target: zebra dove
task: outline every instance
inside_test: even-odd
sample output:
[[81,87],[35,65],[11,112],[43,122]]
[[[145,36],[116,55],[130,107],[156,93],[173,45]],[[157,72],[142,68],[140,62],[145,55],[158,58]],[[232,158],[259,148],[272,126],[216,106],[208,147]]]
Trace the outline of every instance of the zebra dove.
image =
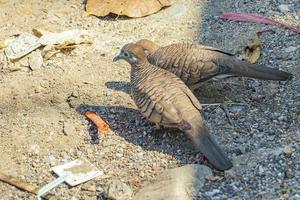
[[199,87],[200,83],[212,78],[220,78],[230,76],[242,76],[266,80],[275,80],[280,81],[287,80],[292,78],[292,74],[279,70],[256,64],[251,64],[245,61],[238,60],[231,54],[215,48],[201,45],[180,43],[173,44],[162,47],[147,39],[142,39],[135,43],[141,45],[146,53],[149,62],[154,65],[165,69],[175,74],[193,90]]
[[147,59],[142,47],[133,43],[129,43],[123,47],[118,55],[113,60],[114,62],[118,60],[123,59],[131,65],[131,91],[132,97],[140,112],[151,122],[168,127],[178,128],[187,134],[193,141],[197,149],[205,155],[210,163],[220,170],[225,170],[231,168],[232,164],[223,151],[209,133],[202,118],[202,108],[200,103],[187,86],[175,75],[161,68],[156,67],[150,64]]

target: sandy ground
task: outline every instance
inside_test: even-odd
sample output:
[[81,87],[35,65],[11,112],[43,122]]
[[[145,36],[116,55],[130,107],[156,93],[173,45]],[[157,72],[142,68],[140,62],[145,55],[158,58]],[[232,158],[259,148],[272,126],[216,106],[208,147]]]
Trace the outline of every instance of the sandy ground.
[[[34,28],[41,28],[55,32],[73,29],[88,29],[90,39],[95,42],[91,45],[79,45],[71,52],[66,54],[60,53],[45,62],[42,70],[32,71],[22,62],[11,63],[7,61],[3,50],[0,50],[0,150],[1,154],[0,171],[24,179],[41,187],[55,178],[49,169],[53,166],[81,157],[86,157],[106,174],[88,183],[95,186],[94,190],[86,192],[84,185],[73,188],[63,185],[53,192],[63,199],[96,199],[109,179],[116,177],[131,186],[135,192],[150,179],[163,170],[189,163],[198,163],[198,156],[194,153],[189,141],[179,131],[169,130],[154,131],[152,126],[137,111],[133,102],[127,93],[130,67],[125,62],[113,63],[112,58],[125,43],[144,38],[151,39],[163,45],[178,41],[197,42],[226,50],[242,58],[242,49],[258,31],[271,28],[275,30],[274,34],[267,34],[262,38],[263,47],[261,63],[293,73],[295,77],[291,82],[281,83],[235,78],[219,82],[208,82],[195,93],[202,103],[221,103],[230,101],[242,103],[243,106],[226,105],[235,124],[230,125],[223,111],[217,106],[205,106],[205,116],[211,130],[237,165],[233,175],[219,174],[221,180],[209,182],[199,194],[199,199],[209,196],[214,199],[293,198],[300,198],[299,179],[299,147],[300,127],[299,123],[300,95],[299,69],[300,55],[300,36],[281,27],[229,22],[217,18],[218,14],[223,11],[234,11],[255,12],[271,16],[300,27],[300,11],[298,1],[266,1],[254,3],[246,0],[232,1],[200,1],[188,0],[183,3],[188,9],[178,16],[182,4],[177,4],[154,15],[138,19],[113,18],[109,17],[101,18],[87,16],[84,10],[85,5],[82,1],[68,0],[59,1],[51,0],[40,1],[36,0],[20,1],[0,0],[0,41],[19,32],[30,32]],[[88,123],[82,113],[87,110],[93,110],[102,115],[110,125],[112,130],[109,135],[102,137],[99,145],[90,145],[87,129]],[[35,199],[34,195],[19,190],[4,183],[0,183],[0,199]],[[277,9],[281,3],[294,5],[288,13],[282,13]],[[281,149],[289,145],[292,150],[291,156],[285,156]],[[297,48],[289,53],[288,48],[292,46]],[[291,171],[292,176],[286,176],[286,171]],[[215,194],[209,193],[216,190]]]

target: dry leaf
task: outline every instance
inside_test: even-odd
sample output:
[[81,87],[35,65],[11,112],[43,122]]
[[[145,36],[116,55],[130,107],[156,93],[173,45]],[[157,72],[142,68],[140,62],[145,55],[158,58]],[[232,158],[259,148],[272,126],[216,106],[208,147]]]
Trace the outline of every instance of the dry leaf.
[[33,28],[32,31],[33,35],[39,38],[46,33],[48,32],[44,30],[39,28]]
[[55,55],[61,51],[59,50],[52,50],[45,52],[43,56],[44,60],[48,60]]
[[173,0],[88,0],[87,2],[86,9],[88,14],[91,15],[101,16],[105,16],[111,13],[119,15],[124,15],[130,17],[136,18],[137,17],[143,17],[157,12],[163,8],[164,7],[169,6],[173,4]]
[[259,32],[257,32],[254,40],[244,48],[244,52],[248,61],[253,64],[257,62],[260,56],[261,52],[261,47],[262,49],[260,38],[261,34],[265,32],[273,32],[273,30],[272,30],[268,29],[270,30],[266,30]]
[[55,49],[59,50],[70,49],[75,49],[75,45],[76,45],[75,41],[71,40],[67,41],[65,41],[61,44],[55,45]]
[[254,41],[249,44],[244,48],[244,52],[248,61],[251,63],[253,63],[257,62],[260,56],[261,48],[260,35],[258,34],[257,33],[255,38]]

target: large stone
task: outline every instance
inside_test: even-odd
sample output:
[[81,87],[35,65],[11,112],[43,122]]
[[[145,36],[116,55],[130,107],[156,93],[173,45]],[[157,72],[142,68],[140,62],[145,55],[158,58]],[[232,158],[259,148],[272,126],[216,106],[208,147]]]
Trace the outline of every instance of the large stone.
[[108,185],[104,189],[104,195],[107,199],[114,200],[130,200],[133,192],[129,186],[122,182],[117,179],[112,179],[114,180],[110,181]]
[[203,187],[205,181],[205,177],[212,176],[212,170],[206,166],[194,164],[189,164],[191,165],[186,165],[182,167],[166,170],[162,175],[158,176],[157,180],[156,180],[143,188],[134,196],[133,200],[192,200],[197,198],[197,195],[201,187]]

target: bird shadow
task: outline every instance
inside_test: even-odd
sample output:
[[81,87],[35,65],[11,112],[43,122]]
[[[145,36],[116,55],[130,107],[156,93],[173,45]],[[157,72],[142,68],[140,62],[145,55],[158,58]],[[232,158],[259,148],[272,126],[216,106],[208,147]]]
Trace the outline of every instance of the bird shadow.
[[137,110],[131,108],[127,108],[123,106],[100,105],[100,106],[81,104],[76,109],[77,112],[83,115],[88,111],[94,112],[101,116],[109,125],[111,130],[118,135],[123,138],[128,142],[141,147],[145,150],[150,151],[156,151],[164,153],[171,155],[184,164],[189,163],[189,158],[196,155],[196,151],[192,143],[186,135],[180,131],[176,129],[170,128],[162,128],[156,131],[154,124],[150,124]]
[[[197,89],[194,92],[195,95],[201,103],[205,104],[222,103],[229,100],[236,100],[236,91],[242,90],[242,86],[239,84],[232,84],[228,81],[231,81],[235,79],[228,79],[224,85],[224,81],[220,82],[216,81],[209,81],[205,82]],[[109,81],[105,83],[106,87],[117,91],[121,91],[125,93],[130,94],[131,91],[131,87],[129,82],[121,81]]]
[[130,84],[129,82],[121,81],[109,81],[105,83],[105,85],[107,88],[112,89],[117,91],[121,91],[125,93],[130,94],[131,90]]

